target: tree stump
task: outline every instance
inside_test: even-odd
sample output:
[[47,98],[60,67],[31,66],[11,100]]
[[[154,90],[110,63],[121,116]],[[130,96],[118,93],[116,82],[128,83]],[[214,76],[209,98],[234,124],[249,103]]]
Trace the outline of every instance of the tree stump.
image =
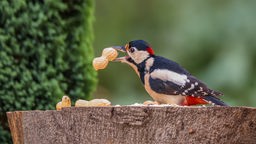
[[252,143],[256,144],[256,108],[242,107],[177,107],[129,106],[122,106],[118,107],[77,107],[65,108],[60,111],[51,110],[41,111],[19,111],[7,113],[9,125],[11,130],[13,142],[15,144],[23,143],[30,144],[87,144],[91,143],[96,144],[116,144],[120,143],[124,144],[143,143],[176,143],[244,143],[248,144]]

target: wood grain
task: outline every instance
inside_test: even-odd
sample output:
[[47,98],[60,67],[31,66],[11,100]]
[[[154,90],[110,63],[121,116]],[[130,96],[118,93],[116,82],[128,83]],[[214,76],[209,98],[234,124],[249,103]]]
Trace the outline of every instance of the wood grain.
[[8,121],[9,126],[11,130],[11,132],[13,143],[17,144],[22,143],[24,143],[23,135],[23,131],[22,116],[23,112],[22,112],[16,111],[18,112],[13,112],[9,113],[9,112],[7,113]]
[[7,113],[14,143],[39,144],[91,144],[117,144],[156,143],[160,144],[165,143],[244,143],[248,144],[252,143],[256,143],[256,109],[245,107],[145,107],[123,106],[121,107],[79,107],[65,108],[61,111],[50,110],[46,111],[33,111],[11,112]]

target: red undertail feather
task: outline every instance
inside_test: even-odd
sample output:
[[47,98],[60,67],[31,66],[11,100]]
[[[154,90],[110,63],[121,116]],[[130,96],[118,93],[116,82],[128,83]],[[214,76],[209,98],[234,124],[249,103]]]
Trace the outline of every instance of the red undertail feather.
[[187,106],[201,104],[208,104],[208,102],[207,102],[201,98],[194,97],[190,96],[186,96],[185,101],[184,100],[183,105]]

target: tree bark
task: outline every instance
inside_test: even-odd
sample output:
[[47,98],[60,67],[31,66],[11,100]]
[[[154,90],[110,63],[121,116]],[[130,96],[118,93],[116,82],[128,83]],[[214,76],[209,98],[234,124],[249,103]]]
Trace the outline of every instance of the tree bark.
[[124,144],[143,143],[186,143],[244,143],[248,144],[252,143],[256,144],[256,109],[247,107],[164,107],[142,106],[122,106],[120,107],[77,107],[65,108],[60,111],[51,110],[41,111],[19,111],[7,113],[9,125],[11,130],[13,142],[15,144],[23,143],[30,144],[78,144],[86,144],[90,143],[97,144],[115,144],[120,143]]

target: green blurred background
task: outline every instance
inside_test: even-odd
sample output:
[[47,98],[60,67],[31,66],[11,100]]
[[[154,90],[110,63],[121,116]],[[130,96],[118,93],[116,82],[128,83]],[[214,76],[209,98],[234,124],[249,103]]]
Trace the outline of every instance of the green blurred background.
[[66,0],[0,0],[0,144],[12,143],[7,122],[6,112],[10,111],[29,110],[44,110],[55,109],[56,102],[60,101],[63,95],[67,95],[72,99],[73,103],[78,99],[89,99],[96,87],[97,79],[97,72],[92,68],[93,50],[93,38],[94,6],[94,0],[78,0],[74,1]]
[[[173,60],[179,63],[194,75],[214,89],[220,91],[225,94],[222,98],[225,102],[233,106],[256,106],[256,17],[255,0],[182,0],[178,1],[170,0],[80,0],[73,1],[64,0],[0,0],[0,7],[0,137],[0,143],[11,143],[5,112],[10,111],[23,110],[54,109],[56,103],[61,99],[62,95],[66,94],[70,96],[73,102],[78,99],[89,99],[97,84],[97,73],[92,69],[93,49],[96,56],[100,56],[103,48],[115,45],[123,45],[132,40],[143,39],[149,42],[157,54]],[[107,98],[114,104],[126,104],[141,103],[152,98],[145,91],[139,79],[133,70],[127,65],[119,63],[110,63],[107,69],[98,71],[98,82],[97,89],[91,98]]]
[[[194,75],[210,86],[210,88],[221,91],[225,94],[222,98],[225,102],[233,106],[256,106],[256,77],[255,73],[256,61],[256,21],[255,17],[256,11],[255,7],[256,1],[252,0],[241,1],[237,0],[183,0],[179,1],[169,0],[128,0],[114,0],[110,1],[102,0],[96,0],[96,21],[94,26],[95,36],[94,47],[96,56],[100,55],[103,48],[114,45],[123,45],[131,40],[138,39],[143,39],[149,42],[154,49],[156,54],[169,58],[179,63]],[[146,100],[151,99],[144,89],[139,79],[133,70],[129,66],[119,63],[111,63],[107,69],[98,72],[99,78],[99,82],[97,90],[93,95],[98,98],[106,98],[110,100],[115,104],[130,104]]]

